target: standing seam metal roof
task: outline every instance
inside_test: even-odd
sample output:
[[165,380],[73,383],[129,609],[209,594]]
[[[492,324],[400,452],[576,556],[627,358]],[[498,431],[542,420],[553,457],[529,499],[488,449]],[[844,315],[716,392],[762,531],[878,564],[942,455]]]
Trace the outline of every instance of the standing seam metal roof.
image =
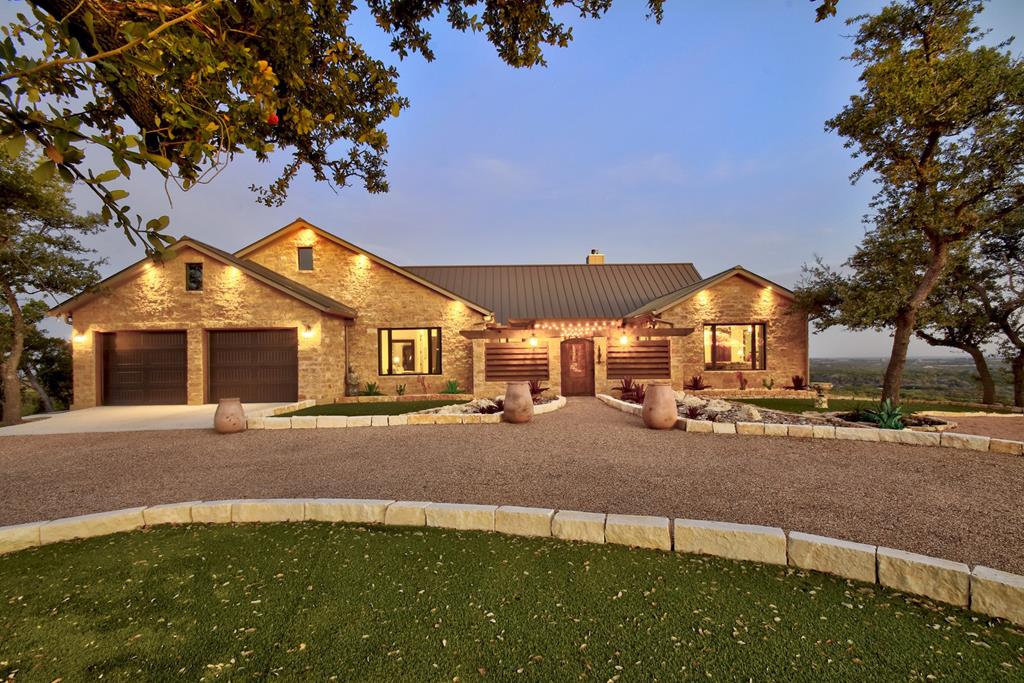
[[701,276],[691,263],[663,263],[659,264],[616,264],[409,266],[405,269],[467,299],[493,310],[498,321],[544,319],[620,318],[654,300],[701,281]]

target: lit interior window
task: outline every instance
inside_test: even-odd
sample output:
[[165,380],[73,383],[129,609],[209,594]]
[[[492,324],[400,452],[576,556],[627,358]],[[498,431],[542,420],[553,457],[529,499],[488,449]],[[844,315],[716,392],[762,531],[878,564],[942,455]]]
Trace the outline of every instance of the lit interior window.
[[763,322],[755,324],[712,324],[704,326],[704,350],[705,370],[764,370],[766,350],[765,335],[766,326]]
[[441,374],[441,345],[440,328],[418,328],[414,329],[379,329],[379,369],[381,375],[424,374]]

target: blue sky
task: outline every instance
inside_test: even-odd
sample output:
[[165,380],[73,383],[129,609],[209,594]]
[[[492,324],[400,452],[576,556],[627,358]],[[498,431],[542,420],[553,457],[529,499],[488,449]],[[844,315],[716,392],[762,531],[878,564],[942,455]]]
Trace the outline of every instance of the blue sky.
[[[576,24],[574,41],[568,49],[550,51],[548,67],[517,71],[503,64],[483,36],[458,34],[436,23],[433,64],[415,56],[399,63],[401,89],[413,106],[388,126],[390,194],[370,195],[358,187],[336,192],[304,175],[282,209],[259,206],[247,186],[271,181],[282,162],[263,164],[240,157],[210,185],[172,194],[173,207],[158,176],[136,177],[129,185],[132,207],[145,215],[171,214],[173,234],[188,234],[227,249],[239,248],[299,215],[399,264],[581,262],[590,248],[600,248],[611,262],[692,261],[705,276],[739,263],[786,286],[796,283],[801,266],[818,254],[834,264],[843,260],[861,238],[871,183],[851,186],[847,178],[856,166],[839,138],[823,126],[857,88],[857,70],[841,58],[851,49],[845,17],[880,8],[881,2],[840,0],[840,17],[816,25],[812,3],[805,0],[679,0],[669,3],[661,26],[647,19],[640,0],[620,0],[604,20]],[[812,356],[884,356],[890,342],[885,334],[852,334],[838,330],[812,337]],[[1024,32],[1024,1],[996,0],[980,18],[995,40]],[[115,271],[140,257],[115,230],[95,240]],[[358,34],[372,54],[393,62],[386,40],[361,10],[357,15]],[[914,345],[915,355],[937,353],[925,345]],[[86,195],[77,192],[81,208],[93,208]]]

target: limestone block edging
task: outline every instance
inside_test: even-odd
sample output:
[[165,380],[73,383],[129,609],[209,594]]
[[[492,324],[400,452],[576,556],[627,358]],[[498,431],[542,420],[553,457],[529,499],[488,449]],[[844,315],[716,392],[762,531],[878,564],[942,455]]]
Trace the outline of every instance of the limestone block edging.
[[876,546],[835,539],[798,532],[790,532],[788,536],[787,555],[789,564],[805,569],[815,570],[869,583],[877,582],[876,561]]
[[970,584],[971,594],[971,608],[975,611],[1005,619],[1018,624],[1024,624],[1024,577],[981,566],[976,566],[972,572]]
[[510,506],[501,506],[495,512],[495,530],[502,533],[516,535],[546,537],[551,535],[552,519],[555,513],[554,509],[530,507]]
[[878,565],[878,581],[881,585],[902,591],[926,596],[944,602],[963,607],[969,606],[971,570],[966,564],[883,547],[879,547],[877,551]]
[[[496,424],[501,422],[502,413],[488,414],[434,413],[414,413],[395,415],[333,416],[326,415],[318,416],[309,415],[285,417],[281,414],[315,406],[317,401],[307,400],[283,406],[254,412],[247,417],[247,428],[252,430],[346,428],[367,426],[384,427],[414,425],[461,425]],[[540,415],[549,413],[564,407],[568,401],[565,396],[559,396],[547,403],[534,406],[534,415]]]
[[713,555],[736,560],[743,560],[782,565],[787,564],[787,541],[784,531],[779,528],[756,525],[740,524],[702,520],[676,519],[674,523],[675,533],[675,550],[682,552]]
[[[675,427],[686,432],[712,434],[733,434],[759,436],[852,440],[950,448],[1012,455],[1024,456],[1024,442],[951,432],[924,432],[907,429],[891,430],[867,427],[739,422],[733,423],[721,423],[680,417]],[[597,398],[607,405],[623,412],[640,415],[640,406],[603,394],[597,394]]]
[[902,551],[797,532],[786,533],[779,528],[700,520],[675,519],[673,543],[668,518],[513,506],[475,505],[377,499],[241,499],[181,502],[97,513],[62,519],[0,527],[0,554],[30,549],[40,545],[134,530],[146,526],[182,523],[228,523],[310,521],[406,525],[489,531],[599,543],[613,543],[782,565],[831,574],[918,595],[1024,625],[1024,577],[978,565],[972,570],[966,564]]
[[614,514],[609,514],[606,519],[605,530],[605,538],[608,543],[663,550],[672,550],[672,543],[668,517],[662,517]]

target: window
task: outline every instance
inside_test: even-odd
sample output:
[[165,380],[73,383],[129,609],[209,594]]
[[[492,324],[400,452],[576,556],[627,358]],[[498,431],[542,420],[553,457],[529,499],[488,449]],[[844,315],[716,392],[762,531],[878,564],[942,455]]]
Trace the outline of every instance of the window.
[[379,352],[379,375],[426,374],[441,374],[441,328],[393,328],[378,330]]
[[704,326],[704,350],[705,370],[765,370],[766,342],[766,326],[763,322],[754,324],[712,324]]
[[185,280],[186,291],[203,291],[203,263],[186,263]]
[[298,247],[297,251],[298,261],[298,270],[303,271],[311,271],[314,269],[313,262],[313,247]]

